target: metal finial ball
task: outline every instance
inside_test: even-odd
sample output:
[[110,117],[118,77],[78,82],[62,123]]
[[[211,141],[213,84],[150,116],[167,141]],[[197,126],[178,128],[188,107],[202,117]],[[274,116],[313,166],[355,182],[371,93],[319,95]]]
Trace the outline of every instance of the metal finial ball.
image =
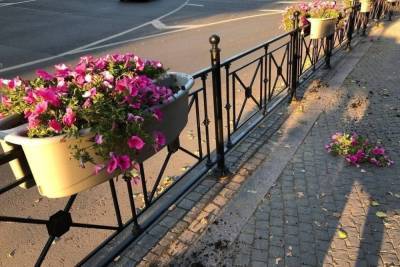
[[301,14],[300,13],[299,11],[295,11],[294,14],[295,17],[297,17]]
[[215,45],[219,44],[220,40],[220,37],[217,35],[216,34],[212,35],[209,39],[209,42],[214,45]]

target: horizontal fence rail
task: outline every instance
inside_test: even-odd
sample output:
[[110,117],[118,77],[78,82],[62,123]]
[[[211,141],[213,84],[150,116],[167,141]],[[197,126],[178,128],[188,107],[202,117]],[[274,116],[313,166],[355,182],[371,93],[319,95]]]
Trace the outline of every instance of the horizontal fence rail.
[[[37,225],[43,225],[47,231],[48,238],[38,255],[35,266],[41,266],[45,259],[54,241],[72,229],[79,228],[109,231],[108,237],[77,265],[83,265],[97,257],[96,266],[106,265],[123,249],[152,223],[210,169],[216,167],[216,171],[221,174],[227,171],[225,164],[225,154],[278,105],[284,101],[291,101],[296,95],[296,91],[302,81],[306,80],[320,67],[330,68],[332,56],[341,49],[351,50],[352,39],[356,35],[366,35],[367,23],[373,19],[381,19],[386,13],[391,20],[393,6],[382,0],[378,0],[370,13],[360,13],[360,4],[354,2],[352,6],[345,9],[344,17],[339,22],[333,35],[323,39],[309,39],[309,26],[298,28],[298,15],[293,18],[295,29],[221,62],[220,57],[219,37],[214,35],[210,38],[211,48],[211,66],[194,74],[195,85],[189,95],[189,124],[177,139],[150,160],[140,164],[137,185],[133,184],[129,177],[119,177],[109,180],[108,185],[115,217],[113,224],[75,222],[70,212],[78,196],[73,195],[67,199],[63,209],[56,212],[47,219],[0,215],[0,222],[8,222]],[[13,190],[23,190],[20,186],[34,183],[30,170],[26,168],[24,177],[0,188],[0,196]],[[101,251],[127,227],[132,227],[132,232],[127,240],[118,245],[118,249],[106,255]],[[5,164],[16,159],[26,162],[22,149],[16,146],[13,150],[0,155],[0,165]],[[121,209],[121,193],[123,189],[129,209],[126,215]],[[182,167],[182,161],[189,162]],[[181,172],[176,174],[178,168]]]

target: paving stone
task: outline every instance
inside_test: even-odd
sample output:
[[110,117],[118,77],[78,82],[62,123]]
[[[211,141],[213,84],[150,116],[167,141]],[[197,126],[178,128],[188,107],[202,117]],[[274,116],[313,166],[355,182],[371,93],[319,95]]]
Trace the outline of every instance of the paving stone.
[[269,245],[269,244],[268,240],[264,239],[254,239],[253,246],[256,249],[263,250],[267,250]]
[[228,199],[220,195],[218,195],[215,199],[214,197],[213,203],[214,203],[220,207],[222,207],[227,203]]
[[173,217],[169,216],[167,216],[160,221],[160,225],[162,225],[166,227],[171,228],[178,222],[178,218]]
[[[337,131],[355,131],[368,136],[372,140],[382,139],[391,156],[396,162],[400,162],[400,131],[400,117],[399,92],[400,74],[397,67],[393,67],[400,53],[400,46],[394,42],[373,42],[369,51],[360,61],[338,90],[330,87],[326,93],[306,93],[306,98],[303,102],[305,110],[321,108],[306,104],[324,101],[323,106],[326,110],[320,114],[319,118],[278,179],[241,230],[232,245],[226,245],[216,237],[211,246],[217,244],[224,249],[216,250],[222,262],[240,266],[379,266],[399,265],[400,245],[400,222],[393,223],[392,229],[385,227],[382,220],[375,215],[376,210],[385,210],[389,215],[398,208],[398,200],[386,192],[400,192],[399,168],[397,164],[389,168],[375,168],[363,165],[359,168],[347,164],[343,158],[331,156],[323,149],[331,135]],[[194,193],[185,198],[192,202],[184,202],[171,212],[174,219],[185,214],[197,200],[204,201],[204,208],[203,212],[194,211],[188,214],[199,216],[192,223],[174,227],[174,231],[180,233],[183,240],[189,244],[193,241],[192,237],[206,228],[207,224],[200,223],[203,218],[208,224],[214,220],[208,214],[217,215],[234,194],[263,160],[273,153],[263,139],[267,126],[276,126],[278,117],[264,122],[227,155],[236,173],[228,179],[206,178]],[[172,240],[167,253],[177,255],[176,250],[186,250],[188,246],[178,240]],[[346,239],[339,239],[337,232],[342,227],[348,235]],[[269,140],[275,142],[284,137],[284,133],[278,133]],[[380,202],[380,207],[370,207],[370,197]],[[362,108],[352,108],[352,102],[361,99]],[[188,228],[193,231],[192,235],[182,234]],[[166,227],[172,223],[171,219],[161,224]],[[319,100],[322,95],[325,99]]]
[[268,251],[266,250],[253,249],[252,251],[251,249],[251,259],[254,261],[263,262],[264,264],[265,265],[268,260]]
[[250,245],[252,244],[254,239],[254,235],[252,234],[241,233],[238,238],[238,242],[241,243],[247,244]]
[[186,198],[195,202],[199,201],[203,196],[203,194],[193,191],[194,192],[190,192],[187,196],[186,194]]
[[195,202],[187,198],[185,198],[179,202],[177,206],[180,208],[184,209],[185,210],[190,210],[195,204]]
[[193,243],[193,242],[198,236],[196,234],[189,230],[184,231],[179,237],[179,240],[189,245]]
[[239,254],[235,257],[235,258],[234,262],[235,266],[248,266],[248,265],[250,262],[250,256],[249,254],[245,254],[241,253]]

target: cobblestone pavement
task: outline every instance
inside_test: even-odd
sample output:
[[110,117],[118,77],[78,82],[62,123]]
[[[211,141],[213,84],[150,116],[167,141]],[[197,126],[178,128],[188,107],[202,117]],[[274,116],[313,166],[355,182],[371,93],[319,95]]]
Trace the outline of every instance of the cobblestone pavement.
[[[400,79],[398,67],[400,63],[400,39],[395,40],[384,37],[374,44],[342,86],[348,89],[337,109],[322,114],[318,122],[283,173],[276,184],[244,228],[233,248],[233,264],[240,265],[263,266],[267,265],[276,266],[400,266],[400,168],[398,164],[390,168],[380,169],[369,167],[356,168],[347,166],[342,160],[328,155],[323,148],[330,135],[339,130],[353,130],[366,135],[373,140],[380,140],[388,149],[394,160],[399,162],[400,122],[399,89]],[[347,232],[348,237],[342,240],[338,237],[339,228]],[[388,217],[383,220],[376,216],[376,211],[385,211]],[[371,206],[371,200],[377,201],[381,205]],[[400,26],[395,29],[400,33]]]
[[[291,110],[281,109],[276,114],[257,127],[227,158],[230,169],[235,175],[220,179],[209,175],[151,228],[117,258],[110,266],[207,266],[211,265],[222,266],[400,266],[400,157],[400,72],[398,68],[400,64],[400,20],[383,30],[383,35],[372,43],[368,51],[340,88],[329,88],[310,91],[300,103],[291,106]],[[289,113],[307,112],[321,107],[325,108],[302,143],[284,168],[279,177],[257,207],[247,206],[248,210],[255,210],[244,223],[232,242],[223,238],[206,241],[213,228],[220,228],[233,223],[219,218],[246,184],[247,180],[270,157],[264,148],[271,146],[267,141],[284,120],[290,120]],[[324,148],[331,134],[337,131],[355,131],[383,144],[397,164],[389,168],[376,168],[365,166],[358,168],[347,165],[344,160],[327,154]],[[376,216],[377,211],[385,212],[387,217],[383,219]],[[275,142],[274,136],[282,136],[285,132],[278,131],[269,141]],[[212,256],[217,258],[213,264],[208,259]]]
[[[339,131],[355,131],[383,144],[389,151],[391,156],[396,162],[400,162],[400,71],[400,36],[395,37],[392,33],[400,33],[400,22],[385,32],[383,37],[375,42],[343,84],[345,91],[340,98],[340,103],[336,108],[323,113],[280,177],[271,191],[267,194],[234,243],[221,257],[226,266],[400,266],[400,168],[398,164],[388,168],[377,168],[365,166],[358,168],[347,165],[344,160],[327,154],[324,150],[324,146],[332,133]],[[385,212],[387,217],[382,219],[375,215],[379,211]],[[339,231],[347,232],[347,238],[340,239]]]

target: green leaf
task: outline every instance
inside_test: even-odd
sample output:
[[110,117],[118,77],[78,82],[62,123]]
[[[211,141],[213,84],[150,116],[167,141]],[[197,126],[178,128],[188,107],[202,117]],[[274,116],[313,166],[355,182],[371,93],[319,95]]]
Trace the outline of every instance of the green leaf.
[[342,229],[338,229],[338,237],[341,239],[345,239],[349,236],[348,235],[346,231]]
[[380,203],[378,201],[374,200],[371,201],[371,206],[375,207],[380,205]]
[[376,214],[377,217],[382,218],[386,218],[387,216],[387,214],[385,212],[381,211],[377,211]]

